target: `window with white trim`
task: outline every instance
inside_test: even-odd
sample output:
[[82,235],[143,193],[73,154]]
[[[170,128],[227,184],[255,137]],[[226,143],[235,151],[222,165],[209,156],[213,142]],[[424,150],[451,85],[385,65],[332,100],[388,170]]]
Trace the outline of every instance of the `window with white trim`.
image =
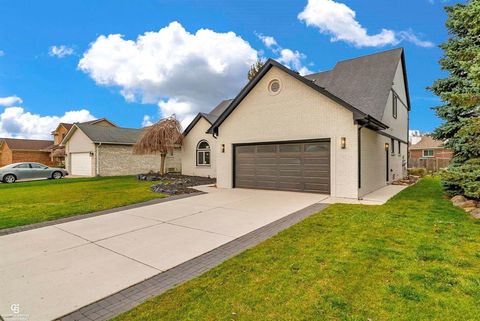
[[211,162],[211,159],[210,154],[211,156],[210,146],[206,140],[202,140],[197,144],[196,155],[196,165],[199,166],[210,166]]
[[435,156],[432,154],[434,153],[432,149],[427,149],[423,150],[423,157],[431,157]]

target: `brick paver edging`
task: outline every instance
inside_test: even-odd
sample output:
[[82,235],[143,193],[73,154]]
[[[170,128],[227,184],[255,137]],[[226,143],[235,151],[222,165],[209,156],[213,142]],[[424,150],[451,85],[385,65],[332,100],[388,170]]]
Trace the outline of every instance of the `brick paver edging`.
[[57,319],[55,321],[99,321],[108,320],[116,316],[129,310],[151,298],[159,295],[174,287],[198,276],[218,265],[224,261],[269,238],[281,231],[297,223],[305,218],[326,208],[330,204],[316,203],[251,232],[204,254],[190,260],[168,270],[93,303],[83,307],[71,313]]
[[3,229],[0,230],[0,236],[2,236],[16,233],[44,227],[68,222],[89,218],[121,211],[152,205],[171,201],[204,194],[206,192],[196,192],[194,193],[168,196],[164,198],[153,199],[148,201],[123,206],[95,212],[85,214],[81,214],[63,218],[54,220],[37,223],[26,225]]

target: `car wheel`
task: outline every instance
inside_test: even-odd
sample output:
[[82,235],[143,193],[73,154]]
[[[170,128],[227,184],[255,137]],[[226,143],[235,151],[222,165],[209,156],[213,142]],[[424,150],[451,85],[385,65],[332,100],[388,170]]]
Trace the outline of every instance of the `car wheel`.
[[16,177],[15,176],[11,174],[6,174],[8,175],[5,175],[3,179],[4,183],[14,183],[16,181]]
[[52,178],[55,179],[60,179],[64,176],[63,175],[62,173],[57,171],[58,172],[54,172],[52,175]]

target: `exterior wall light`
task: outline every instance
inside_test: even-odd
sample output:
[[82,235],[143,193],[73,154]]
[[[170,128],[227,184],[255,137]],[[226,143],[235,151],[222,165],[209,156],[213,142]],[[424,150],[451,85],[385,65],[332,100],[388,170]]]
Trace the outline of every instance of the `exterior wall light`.
[[385,143],[385,150],[388,151],[389,149],[389,143]]
[[225,144],[222,144],[222,153],[225,153]]
[[344,149],[346,148],[346,137],[341,137],[341,148]]

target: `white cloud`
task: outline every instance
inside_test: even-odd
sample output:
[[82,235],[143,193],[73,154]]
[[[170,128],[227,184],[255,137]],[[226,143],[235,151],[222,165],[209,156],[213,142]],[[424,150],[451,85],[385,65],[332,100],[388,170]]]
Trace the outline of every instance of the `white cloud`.
[[293,51],[290,49],[282,49],[279,51],[280,55],[280,56],[277,60],[281,63],[288,66],[292,69],[297,71],[302,75],[304,75],[312,73],[307,67],[303,65],[302,60],[306,58],[306,56],[302,53],[298,51]]
[[308,0],[308,3],[302,12],[298,14],[298,19],[304,22],[308,26],[312,26],[318,28],[320,32],[331,36],[331,42],[344,41],[358,47],[380,47],[388,45],[395,45],[404,40],[409,41],[417,45],[425,47],[430,47],[431,42],[419,40],[411,31],[404,31],[398,32],[388,29],[382,29],[378,34],[369,35],[366,28],[361,25],[356,19],[356,12],[346,5],[332,0]]
[[52,139],[51,133],[57,126],[61,122],[71,123],[76,122],[81,122],[91,120],[96,118],[87,110],[83,109],[75,111],[69,111],[60,116],[42,116],[38,114],[34,114],[27,112],[21,107],[6,107],[0,115],[0,137],[30,138],[33,139]]
[[278,43],[274,37],[270,36],[266,36],[262,34],[256,34],[258,38],[262,41],[267,48],[271,50],[275,54],[279,56],[273,58],[281,63],[298,72],[302,75],[313,73],[303,64],[303,60],[306,59],[306,55],[296,50],[286,48],[282,48]]
[[51,46],[49,50],[49,55],[53,57],[63,58],[70,55],[74,54],[74,49],[70,47],[63,45],[58,46],[54,45],[55,46]]
[[149,115],[144,115],[142,123],[142,127],[147,127],[153,125],[154,123],[152,119]]
[[409,41],[410,42],[418,46],[428,48],[434,47],[436,45],[432,42],[419,39],[417,35],[414,34],[412,30],[408,30],[406,31],[402,31],[398,33],[399,37],[403,40]]
[[16,104],[20,104],[24,101],[21,98],[15,95],[14,96],[2,97],[0,97],[0,106],[5,106],[7,107],[12,106]]
[[271,36],[266,36],[262,34],[256,34],[256,35],[263,43],[267,48],[272,49],[276,48],[278,45],[278,44],[275,38]]
[[174,113],[180,121],[193,118],[198,111],[207,112],[223,99],[233,97],[246,82],[248,68],[257,60],[258,52],[247,42],[233,32],[220,33],[207,29],[201,29],[193,33],[187,32],[179,22],[173,22],[156,32],[147,32],[133,40],[127,40],[120,34],[101,35],[92,43],[78,64],[79,69],[85,72],[99,85],[118,87],[126,100],[158,104],[163,118]]

